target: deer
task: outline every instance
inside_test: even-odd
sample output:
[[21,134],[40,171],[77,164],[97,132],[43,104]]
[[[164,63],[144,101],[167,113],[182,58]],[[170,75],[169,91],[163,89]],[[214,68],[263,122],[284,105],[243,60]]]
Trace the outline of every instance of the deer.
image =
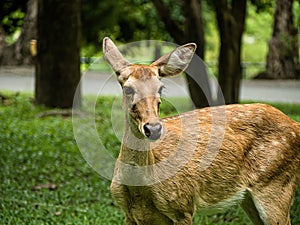
[[123,91],[123,108],[125,112],[124,129],[120,152],[115,164],[114,173],[110,187],[112,196],[117,203],[124,212],[126,225],[192,225],[194,213],[214,213],[237,204],[240,205],[255,225],[290,225],[290,209],[300,178],[300,123],[291,119],[279,110],[267,104],[260,103],[244,104],[236,104],[208,107],[185,112],[175,116],[160,118],[161,95],[164,86],[160,78],[172,76],[182,73],[188,66],[195,52],[196,46],[193,42],[178,47],[149,65],[143,64],[133,64],[126,60],[112,40],[106,36],[103,41],[103,51],[104,57],[115,73]]

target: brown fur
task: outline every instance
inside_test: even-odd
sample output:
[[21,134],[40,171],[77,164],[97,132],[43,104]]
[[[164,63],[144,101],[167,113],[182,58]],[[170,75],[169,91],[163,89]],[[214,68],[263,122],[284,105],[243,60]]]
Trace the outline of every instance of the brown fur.
[[[157,69],[155,63],[150,66],[129,65],[122,69],[119,78],[123,76],[122,85],[133,87],[135,91],[133,95],[124,96],[124,109],[126,110],[125,127],[121,150],[116,164],[114,177],[111,186],[111,192],[116,201],[124,211],[126,217],[125,221],[126,225],[191,225],[193,215],[197,210],[204,213],[217,211],[235,204],[240,204],[247,213],[254,224],[277,225],[290,225],[289,212],[295,190],[300,179],[300,125],[275,108],[265,104],[239,104],[199,109],[179,115],[162,119],[158,119],[160,96],[156,94],[160,84]],[[148,141],[143,132],[143,125],[149,122],[162,123],[163,129],[160,139],[154,142]],[[128,180],[134,184],[147,183],[146,185],[135,185],[127,184]],[[160,59],[158,65],[164,65],[164,60]],[[142,171],[135,168],[147,168]],[[107,59],[111,64],[113,59]]]
[[[131,187],[113,182],[111,187],[113,195],[122,208],[127,211],[127,217],[135,221],[134,217],[139,215],[144,221],[136,224],[165,224],[161,222],[153,223],[149,221],[167,220],[166,224],[191,224],[191,220],[196,208],[200,211],[218,210],[218,202],[224,202],[239,193],[244,193],[233,203],[241,203],[246,212],[253,211],[249,216],[255,224],[282,224],[289,224],[289,211],[295,189],[299,181],[300,167],[300,141],[299,124],[293,121],[276,109],[270,106],[262,104],[253,104],[249,105],[230,105],[225,107],[226,113],[226,133],[220,149],[212,164],[203,172],[199,167],[199,163],[205,151],[209,139],[212,119],[209,108],[196,110],[200,123],[190,125],[199,127],[201,136],[191,159],[171,178],[149,187]],[[176,150],[177,142],[183,137],[180,131],[181,120],[178,116],[162,119],[165,128],[168,132],[164,136],[159,145],[152,150],[145,153],[151,160],[148,164],[154,164],[166,158]],[[129,152],[124,145],[121,150],[120,158]],[[184,138],[187,144],[194,134],[192,132]],[[180,117],[189,117],[190,113],[185,113]],[[134,150],[131,154],[138,155]],[[250,205],[257,204],[257,208]],[[251,204],[246,204],[248,200]]]

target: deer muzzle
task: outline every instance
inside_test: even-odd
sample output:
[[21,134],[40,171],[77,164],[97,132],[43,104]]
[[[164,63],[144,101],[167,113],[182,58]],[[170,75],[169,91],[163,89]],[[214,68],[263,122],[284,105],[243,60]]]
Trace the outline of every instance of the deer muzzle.
[[157,123],[146,123],[143,127],[143,132],[145,136],[151,140],[156,140],[160,138],[162,133],[162,124],[159,122],[155,122]]

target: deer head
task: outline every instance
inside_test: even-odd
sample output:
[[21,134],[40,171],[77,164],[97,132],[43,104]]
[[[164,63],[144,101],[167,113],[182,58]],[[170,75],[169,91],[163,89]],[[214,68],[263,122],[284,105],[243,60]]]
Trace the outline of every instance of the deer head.
[[160,79],[161,77],[174,76],[184,71],[191,60],[196,49],[196,45],[192,43],[180,46],[173,51],[161,57],[150,65],[142,65],[132,64],[126,60],[124,58],[112,40],[106,37],[103,41],[103,50],[105,58],[115,72],[122,87],[123,91],[123,106],[126,112],[127,121],[132,132],[139,138],[147,138],[151,140],[158,140],[161,136],[163,127],[159,117],[160,112],[161,94],[164,86]]

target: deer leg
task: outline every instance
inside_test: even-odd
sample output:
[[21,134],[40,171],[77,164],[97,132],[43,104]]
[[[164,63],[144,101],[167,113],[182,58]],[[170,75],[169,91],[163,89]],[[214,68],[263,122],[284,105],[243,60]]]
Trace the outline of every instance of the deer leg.
[[251,220],[254,225],[264,225],[264,223],[262,219],[261,219],[258,211],[253,201],[251,194],[248,191],[244,199],[241,204],[241,206]]
[[132,216],[130,209],[131,208],[130,199],[128,191],[128,189],[125,185],[121,185],[115,182],[112,182],[111,185],[111,191],[112,195],[121,208],[125,213],[125,225],[137,225]]
[[[255,225],[262,225],[260,224],[269,225],[291,225],[290,220],[290,214],[289,214],[291,202],[292,202],[293,192],[291,188],[285,186],[285,187],[278,188],[278,184],[276,185],[272,185],[262,188],[257,191],[253,191],[250,193],[252,197],[249,204],[249,199],[244,201],[243,207]],[[250,207],[245,206],[248,202]],[[256,211],[252,208],[254,204]]]

